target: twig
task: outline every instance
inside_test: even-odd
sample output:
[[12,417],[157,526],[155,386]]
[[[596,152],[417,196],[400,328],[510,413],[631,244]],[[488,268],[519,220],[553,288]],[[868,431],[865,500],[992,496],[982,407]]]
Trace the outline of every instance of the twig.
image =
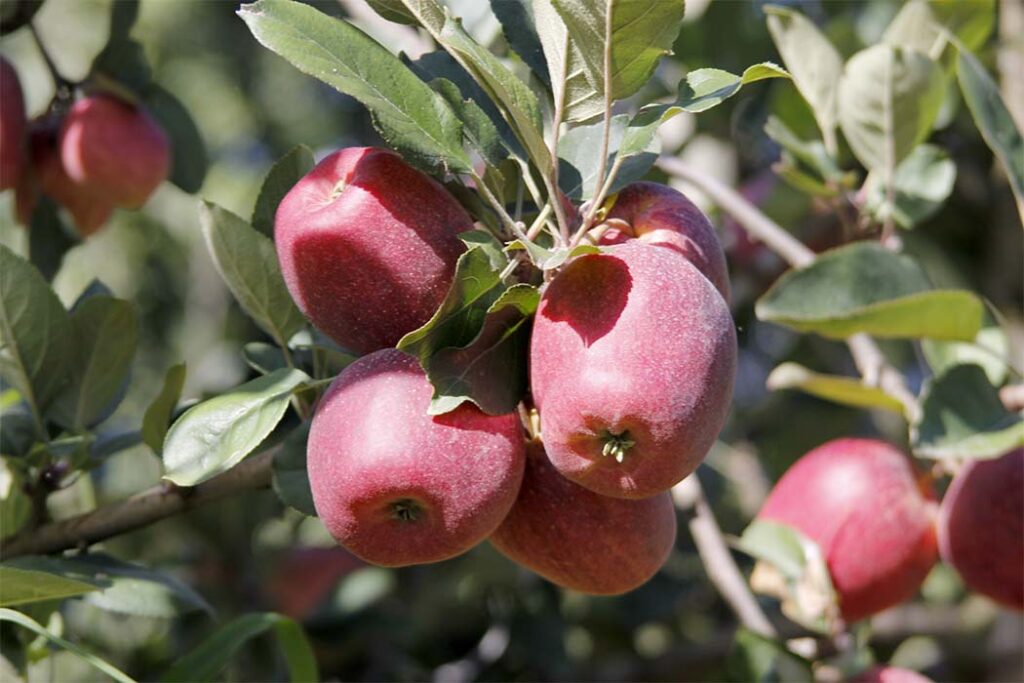
[[105,506],[81,515],[20,533],[0,543],[0,558],[7,559],[21,555],[53,553],[92,544],[143,527],[160,520],[240,492],[269,487],[271,479],[271,462],[276,448],[251,457],[230,470],[196,487],[183,488],[162,484],[115,504]]
[[[810,265],[816,257],[814,252],[769,218],[735,190],[714,178],[699,171],[675,158],[661,157],[657,163],[662,170],[696,186],[704,192],[720,207],[734,218],[750,234],[764,243],[794,267],[801,268]],[[915,396],[907,387],[902,374],[890,365],[873,339],[865,334],[857,334],[846,341],[855,363],[867,384],[880,387],[903,404],[905,416],[912,423],[920,416],[920,406]]]
[[694,513],[689,522],[689,529],[710,580],[743,625],[750,630],[769,638],[778,638],[778,632],[768,619],[751,591],[747,582],[731,555],[711,508],[707,501],[696,473],[694,473],[673,488],[672,493],[678,507],[685,510],[692,509]]

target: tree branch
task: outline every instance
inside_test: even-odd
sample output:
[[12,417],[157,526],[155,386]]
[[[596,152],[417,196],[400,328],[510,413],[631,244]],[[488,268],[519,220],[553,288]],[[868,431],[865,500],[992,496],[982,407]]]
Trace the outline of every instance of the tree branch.
[[208,481],[191,488],[182,488],[167,484],[161,484],[121,502],[105,506],[81,515],[22,532],[0,543],[0,558],[7,559],[21,555],[46,554],[89,545],[148,525],[160,520],[233,495],[239,492],[269,487],[271,480],[271,464],[276,448],[251,457],[230,470]]

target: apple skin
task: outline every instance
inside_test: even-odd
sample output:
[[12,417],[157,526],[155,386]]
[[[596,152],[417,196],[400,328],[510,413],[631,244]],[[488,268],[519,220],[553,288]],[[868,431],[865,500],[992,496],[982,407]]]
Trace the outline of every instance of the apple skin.
[[[547,285],[535,319],[531,341],[530,368],[533,397],[540,416],[542,437],[551,461],[562,475],[597,493],[620,498],[645,498],[667,490],[695,470],[712,445],[729,413],[737,356],[735,329],[724,299],[691,263],[674,251],[633,240],[605,248],[604,253],[579,256]],[[613,440],[610,434],[633,440],[621,462],[603,451]]]
[[699,271],[713,283],[725,300],[729,303],[731,294],[726,261],[721,244],[711,223],[702,211],[682,193],[670,187],[658,183],[642,181],[633,183],[620,191],[607,218],[620,220],[629,224],[632,232],[615,229],[607,231],[599,242],[603,244],[621,243],[633,238],[677,251],[695,265]]
[[[88,187],[77,182],[68,175],[62,163],[57,144],[56,132],[51,121],[41,121],[31,127],[30,137],[33,171],[38,189],[64,207],[72,217],[76,229],[84,238],[94,234],[108,221],[114,210],[114,206]],[[17,193],[17,213],[21,223],[29,224],[36,202],[36,187],[32,182],[19,186]]]
[[398,155],[382,148],[345,148],[327,157],[293,187],[280,204],[275,218],[275,238],[282,271],[292,297],[311,322],[340,345],[359,354],[394,346],[402,336],[426,323],[446,296],[459,255],[466,249],[457,233],[473,229],[473,222],[461,205],[437,182],[406,164]]
[[61,161],[68,176],[113,205],[134,209],[141,207],[168,176],[170,168],[170,144],[164,131],[145,110],[106,95],[95,95],[77,101],[64,118],[59,141]]
[[790,525],[818,544],[828,567],[844,621],[852,623],[912,598],[937,560],[937,545],[934,525],[938,509],[929,487],[921,483],[910,459],[891,445],[873,439],[845,438],[831,441],[809,452],[792,465],[771,491],[758,517]]
[[350,553],[339,547],[301,547],[287,549],[276,561],[265,584],[265,590],[275,611],[298,620],[304,620],[312,616],[321,605],[330,598],[332,589],[345,577],[365,565]]
[[491,534],[515,502],[525,467],[525,447],[518,415],[489,416],[467,402],[448,414],[434,417],[426,414],[433,390],[416,359],[393,349],[384,349],[365,357],[348,366],[334,381],[320,403],[313,418],[307,448],[307,466],[315,507],[327,529],[341,545],[363,560],[384,567],[438,562],[465,552]]
[[1024,449],[1018,449],[992,460],[972,460],[954,478],[941,503],[939,522],[939,545],[943,560],[955,568],[969,588],[1013,609],[1024,610]]
[[915,671],[899,667],[887,666],[874,666],[851,680],[851,683],[934,683],[931,679]]
[[0,56],[0,191],[15,188],[22,176],[26,158],[27,122],[23,94],[17,72],[8,60]]
[[664,565],[675,543],[677,523],[671,496],[668,492],[642,500],[625,500],[597,494],[561,476],[548,460],[542,444],[534,442],[527,446],[526,471],[517,500],[506,518],[490,538],[492,545],[507,557],[562,587],[593,595],[615,595],[630,591],[647,582]]

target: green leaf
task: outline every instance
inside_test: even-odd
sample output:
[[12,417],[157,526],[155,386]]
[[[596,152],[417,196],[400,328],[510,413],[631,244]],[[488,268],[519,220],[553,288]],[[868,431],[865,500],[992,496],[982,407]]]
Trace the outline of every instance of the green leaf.
[[838,183],[846,183],[846,176],[829,154],[821,141],[816,140],[806,141],[800,138],[779,118],[775,116],[769,116],[764,128],[765,134],[777,143],[796,160],[812,170],[823,180]]
[[[24,477],[19,470],[10,466],[8,458],[0,456],[0,538],[5,538],[13,535],[18,532],[31,517],[31,500],[24,490]],[[8,413],[4,412],[2,421],[6,421]]]
[[93,61],[90,71],[90,76],[94,83],[102,89],[107,90],[122,98],[134,101],[143,97],[152,83],[152,73],[143,47],[139,42],[124,36],[111,35],[111,39]]
[[920,420],[911,430],[912,447],[916,455],[932,458],[993,458],[1024,445],[1024,419],[1021,414],[1008,411],[999,399],[998,391],[990,384],[984,370],[979,365],[968,364],[954,366],[941,375],[926,382],[920,397],[922,412]]
[[369,110],[383,138],[407,160],[428,170],[469,172],[472,163],[461,146],[461,125],[445,101],[412,73],[397,57],[367,35],[350,24],[327,16],[310,6],[285,0],[258,0],[239,9],[238,13],[261,44],[285,58],[302,72],[315,77],[361,102]]
[[559,267],[570,259],[580,255],[600,252],[601,248],[590,244],[580,244],[573,248],[563,247],[546,248],[534,243],[524,243],[518,239],[508,244],[507,249],[511,250],[524,249],[529,253],[531,261],[536,267],[542,270],[552,270]]
[[550,86],[551,82],[544,53],[538,31],[538,25],[535,19],[533,3],[529,0],[490,0],[491,10],[501,25],[504,37],[511,48],[545,84]]
[[181,395],[186,375],[186,363],[181,363],[171,367],[167,370],[161,390],[149,405],[144,415],[142,423],[142,439],[157,455],[161,454],[170,421]]
[[921,349],[933,373],[938,376],[955,365],[972,364],[981,366],[992,385],[998,387],[1004,383],[1008,375],[1008,360],[1012,352],[1007,335],[998,327],[993,325],[982,329],[972,342],[949,342],[930,340],[922,340]]
[[[632,0],[550,0],[566,25],[574,45],[578,48],[590,81],[598,86],[603,99],[606,75],[611,84],[610,98],[614,100],[624,99],[636,93],[651,77],[661,57],[670,53],[681,27],[685,3],[681,0],[649,0],[643,3]],[[611,70],[606,74],[606,66]]]
[[203,640],[201,644],[189,653],[178,659],[162,678],[165,682],[200,683],[214,681],[240,649],[249,641],[262,635],[272,629],[284,654],[288,667],[290,680],[294,682],[314,682],[319,680],[319,674],[313,650],[301,626],[291,619],[275,613],[255,613],[243,616],[223,626]]
[[139,12],[139,0],[120,0],[111,4],[111,11],[110,34],[112,39],[122,39],[128,37],[137,20]]
[[945,86],[943,72],[936,62],[916,51],[879,44],[856,53],[847,63],[838,88],[839,124],[855,156],[869,170],[884,170],[888,165],[894,168],[930,133],[943,101]]
[[68,598],[99,590],[109,585],[109,581],[96,579],[79,571],[62,567],[56,558],[30,557],[17,558],[0,564],[0,607],[5,607]]
[[126,301],[106,296],[90,296],[73,309],[71,316],[75,343],[73,349],[70,382],[53,403],[48,415],[56,422],[67,429],[78,430],[91,427],[108,416],[124,394],[138,343],[138,321],[133,305]]
[[20,396],[16,390],[11,389],[4,392],[4,396],[13,395],[16,402],[12,405],[4,405],[0,414],[0,455],[19,457],[29,453],[37,438],[36,425],[31,411],[27,403],[21,400]]
[[397,23],[414,25],[418,23],[415,17],[408,11],[400,0],[366,0],[367,4],[378,14],[382,17],[390,21]]
[[779,6],[769,5],[765,7],[768,29],[786,67],[789,71],[798,90],[810,106],[820,130],[826,140],[833,140],[838,118],[837,89],[843,68],[842,57],[826,36],[804,14]]
[[733,648],[726,662],[728,680],[746,683],[811,683],[814,679],[811,662],[790,652],[783,643],[766,637],[742,627],[737,630]]
[[208,157],[206,148],[199,130],[188,111],[180,101],[171,93],[153,82],[147,89],[143,100],[149,111],[160,124],[169,137],[172,158],[169,180],[183,191],[192,194],[197,193],[202,187],[208,168]]
[[288,362],[281,347],[263,342],[249,342],[243,346],[243,357],[247,365],[261,374],[265,375],[277,370],[288,367]]
[[911,228],[935,214],[952,192],[956,176],[956,165],[941,148],[928,144],[920,144],[896,167],[893,177],[893,198],[890,204],[885,182],[880,176],[871,176],[867,182],[865,208],[880,224],[890,217],[903,228]]
[[676,100],[669,104],[654,104],[643,107],[631,121],[621,143],[620,154],[628,156],[640,153],[651,145],[659,126],[681,112],[698,113],[713,108],[738,92],[743,85],[771,78],[790,78],[789,73],[769,61],[749,67],[739,76],[723,70],[707,68],[691,71],[679,85],[679,91]]
[[136,683],[133,679],[103,660],[74,644],[64,639],[52,634],[45,628],[25,615],[10,609],[0,608],[0,621],[6,621],[14,623],[35,633],[61,648],[70,652],[87,663],[91,666],[119,683]]
[[291,395],[310,379],[305,373],[294,369],[282,369],[244,384],[226,393],[198,404],[184,413],[168,431],[164,446],[165,478],[181,486],[193,486],[232,468],[256,449],[278,424],[287,409]]
[[275,217],[278,205],[295,184],[314,168],[315,164],[313,153],[305,145],[298,145],[291,150],[275,163],[268,173],[263,182],[257,198],[251,220],[252,227],[273,240]]
[[426,370],[430,359],[439,349],[452,346],[458,347],[468,344],[478,335],[488,310],[506,289],[500,278],[500,269],[493,264],[487,248],[474,245],[459,257],[453,281],[445,299],[429,321],[419,328],[406,334],[398,343],[396,348],[417,358]]
[[[559,163],[559,183],[562,190],[571,199],[579,201],[593,198],[599,189],[597,183],[604,129],[604,123],[599,121],[592,124],[581,125],[568,130],[560,137],[558,147]],[[605,167],[609,169],[614,159],[618,158],[619,168],[609,192],[613,194],[630,183],[643,177],[657,158],[659,147],[651,129],[651,134],[646,140],[647,146],[639,149],[627,148],[627,144],[634,147],[636,143],[628,140],[631,123],[627,115],[618,115],[611,118],[609,134],[609,154]]]
[[[536,25],[548,68],[551,75],[551,84],[555,102],[562,102],[563,120],[567,122],[586,122],[600,115],[604,112],[603,83],[595,81],[585,63],[579,46],[550,0],[533,0],[532,6],[537,20]],[[495,5],[504,4],[499,0]]]
[[758,300],[755,311],[760,319],[782,324],[803,332],[814,332],[830,338],[842,339],[861,332],[888,338],[930,338],[950,340],[972,340],[980,329],[984,310],[983,302],[971,292],[960,290],[932,290],[926,276],[912,258],[894,253],[874,242],[861,242],[825,252],[807,267],[788,271]]
[[774,369],[767,379],[766,384],[770,390],[797,389],[820,398],[841,404],[861,408],[879,408],[903,414],[903,404],[879,388],[866,385],[860,379],[817,373],[796,363],[788,362],[780,365]]
[[306,457],[307,450],[306,446],[309,432],[310,422],[305,422],[290,433],[284,440],[281,446],[275,454],[272,463],[272,486],[281,501],[302,513],[309,516],[318,516],[314,504],[307,472]]
[[44,0],[3,0],[0,4],[0,35],[6,35],[28,24],[42,6]]
[[497,415],[513,412],[529,387],[526,363],[532,317],[541,297],[536,287],[519,283],[506,290],[488,309],[479,333],[468,345],[440,349],[430,357],[425,369],[434,391],[428,414],[435,415],[449,412],[465,401],[471,401],[487,414]]
[[1019,204],[1024,204],[1024,140],[1000,94],[999,88],[974,55],[962,49],[958,57],[957,73],[961,91],[974,120],[986,142],[1004,167],[1014,194]]
[[285,284],[274,246],[269,238],[255,230],[234,214],[205,201],[199,212],[205,238],[218,270],[244,311],[281,346],[285,346],[289,338],[305,325],[305,318],[293,302]]
[[47,281],[51,281],[59,270],[66,252],[81,242],[76,232],[67,225],[61,217],[56,203],[48,197],[42,196],[38,201],[32,213],[29,231],[29,254],[32,262]]
[[70,317],[57,297],[34,267],[5,246],[0,245],[0,373],[6,381],[16,388],[28,405],[38,425],[42,424],[42,412],[65,384],[73,346],[72,326]]
[[882,41],[896,47],[904,47],[916,50],[935,59],[941,56],[948,42],[945,33],[948,29],[970,51],[980,47],[991,33],[995,22],[995,0],[943,0],[939,2],[920,0],[912,0],[903,5],[882,36]]
[[496,169],[507,156],[506,149],[498,129],[484,110],[471,99],[464,99],[457,85],[446,79],[435,79],[429,83],[448,103],[462,123],[462,131],[468,145],[491,167]]

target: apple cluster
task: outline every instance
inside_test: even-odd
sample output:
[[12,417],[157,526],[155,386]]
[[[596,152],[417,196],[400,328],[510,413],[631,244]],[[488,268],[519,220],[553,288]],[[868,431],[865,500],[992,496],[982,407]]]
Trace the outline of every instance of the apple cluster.
[[0,58],[0,190],[15,189],[18,222],[28,224],[39,197],[44,194],[65,208],[82,236],[91,235],[103,226],[117,207],[136,209],[143,205],[170,172],[170,145],[166,133],[143,108],[108,94],[93,94],[77,100],[64,113],[61,106],[51,108],[50,112],[31,122],[27,120],[23,95],[17,74],[9,61]]
[[440,561],[458,555],[488,538],[501,553],[557,584],[592,594],[622,594],[649,580],[667,559],[676,538],[676,516],[668,490],[698,467],[722,427],[729,409],[737,354],[723,253],[708,219],[680,193],[654,183],[636,183],[619,192],[600,239],[601,251],[576,257],[545,284],[533,325],[529,357],[530,393],[525,404],[539,417],[539,433],[528,434],[519,413],[488,415],[469,402],[441,416],[427,415],[433,389],[418,361],[394,348],[402,336],[427,322],[445,298],[464,245],[458,234],[473,229],[473,219],[440,184],[408,165],[395,153],[377,148],[345,148],[327,157],[291,189],[276,210],[275,240],[285,282],[302,312],[341,346],[364,355],[338,375],[318,405],[309,433],[307,467],[316,510],[330,533],[357,557],[382,566],[399,566]]

